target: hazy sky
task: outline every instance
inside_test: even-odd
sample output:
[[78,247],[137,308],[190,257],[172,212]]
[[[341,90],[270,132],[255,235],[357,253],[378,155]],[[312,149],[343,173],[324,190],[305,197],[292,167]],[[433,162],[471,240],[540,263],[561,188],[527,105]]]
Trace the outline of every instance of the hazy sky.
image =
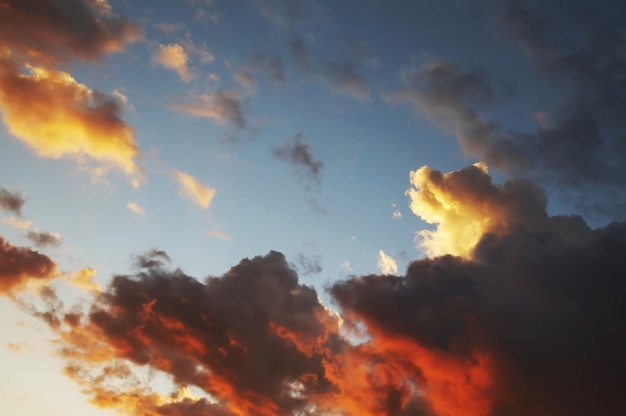
[[0,366],[0,413],[10,415],[366,415],[494,416],[622,414],[626,368],[625,292],[626,206],[626,6],[619,1],[303,0],[0,0]]

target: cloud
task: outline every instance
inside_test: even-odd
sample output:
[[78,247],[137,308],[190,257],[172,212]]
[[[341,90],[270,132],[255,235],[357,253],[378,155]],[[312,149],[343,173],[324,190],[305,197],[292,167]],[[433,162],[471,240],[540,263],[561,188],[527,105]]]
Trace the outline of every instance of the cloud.
[[300,271],[301,275],[306,276],[312,274],[318,274],[322,272],[321,260],[319,256],[307,257],[303,254],[299,254],[296,259],[296,268]]
[[189,199],[203,209],[208,209],[216,193],[215,188],[203,184],[187,173],[176,170],[174,170],[172,174],[173,179],[177,181],[179,185],[179,193],[180,195]]
[[241,93],[234,91],[226,92],[218,90],[211,94],[204,94],[196,96],[188,104],[176,104],[171,106],[172,109],[197,117],[210,118],[219,124],[230,123],[240,129],[245,128],[247,124],[241,104]]
[[284,84],[286,81],[284,66],[281,57],[257,53],[253,55],[249,60],[235,75],[235,79],[248,89],[255,92],[257,84],[252,74],[256,72],[260,72],[266,76],[273,84]]
[[571,6],[542,4],[528,1],[506,1],[496,8],[502,35],[521,47],[543,86],[558,84],[561,100],[552,110],[537,109],[537,128],[529,131],[515,131],[483,116],[480,111],[487,106],[501,104],[486,72],[481,68],[464,69],[441,58],[405,72],[403,87],[383,95],[389,102],[409,102],[421,114],[425,114],[456,137],[465,154],[485,162],[488,166],[513,175],[524,175],[565,193],[589,214],[623,220],[626,198],[621,191],[626,183],[626,148],[623,144],[623,132],[626,128],[626,122],[621,116],[626,108],[626,89],[622,77],[626,63],[622,25],[616,13],[604,13],[579,3]]
[[33,61],[45,65],[67,62],[77,58],[88,61],[98,61],[104,54],[122,51],[127,44],[140,38],[140,29],[126,19],[113,14],[107,0],[69,0],[62,3],[45,0],[4,0],[0,22],[0,49],[10,50],[18,60]]
[[275,25],[287,27],[302,23],[313,18],[319,14],[320,9],[316,2],[311,0],[252,0],[261,14]]
[[56,264],[48,257],[38,252],[25,247],[17,247],[12,245],[0,236],[0,295],[4,294],[9,295],[23,288],[30,279],[41,280],[50,279],[56,277]]
[[11,62],[5,60],[0,63],[0,105],[3,115],[3,120],[10,133],[25,143],[40,156],[57,159],[67,155],[79,159],[85,156],[108,166],[113,166],[135,178],[143,177],[142,168],[136,161],[141,155],[135,140],[133,129],[121,119],[125,103],[123,97],[118,94],[104,94],[79,83],[67,73],[41,67],[27,66],[24,74]]
[[166,69],[172,70],[177,73],[184,82],[188,82],[194,79],[196,77],[191,72],[188,66],[189,57],[182,46],[176,43],[177,44],[160,45],[158,50],[153,57],[154,61]]
[[61,242],[61,235],[58,233],[53,233],[36,229],[35,230],[31,230],[26,233],[26,238],[30,240],[35,247],[41,248],[49,246],[59,246]]
[[1,221],[6,224],[7,224],[12,227],[18,229],[27,229],[32,225],[32,221],[21,219],[14,217],[8,217],[10,218],[5,218]]
[[121,118],[125,97],[115,93],[108,95],[76,82],[66,70],[72,60],[99,61],[106,53],[121,52],[127,44],[140,38],[140,29],[126,19],[115,15],[106,0],[68,0],[62,4],[45,0],[6,0],[0,18],[0,108],[3,114],[3,120],[10,133],[24,142],[40,156],[58,158],[68,155],[78,158],[87,156],[101,163],[116,167],[133,177],[133,181],[137,183],[142,174],[135,160],[141,155],[134,139],[134,131]]
[[205,233],[206,234],[210,236],[215,237],[224,241],[231,243],[233,242],[233,238],[230,236],[225,234],[218,229],[217,228],[213,228],[213,229],[206,230]]
[[181,22],[177,23],[161,22],[157,23],[156,22],[153,26],[158,29],[166,33],[175,33],[184,29],[185,25],[185,24]]
[[392,275],[398,273],[398,267],[395,259],[388,255],[382,250],[379,250],[378,257],[378,261],[377,265],[380,272],[384,275]]
[[2,187],[0,187],[0,209],[10,212],[17,215],[21,215],[21,209],[25,202],[25,197],[21,194],[17,193],[13,193],[9,191]]
[[[405,363],[399,374],[407,374],[412,365],[419,368],[421,390],[433,414],[506,415],[562,415],[595,413],[620,414],[624,409],[618,382],[626,366],[621,357],[626,340],[621,323],[626,316],[626,309],[620,295],[626,289],[625,266],[620,255],[626,247],[626,223],[616,223],[593,231],[579,216],[548,216],[545,211],[516,210],[519,206],[505,201],[525,201],[531,189],[514,182],[501,186],[498,207],[509,207],[521,217],[501,225],[497,232],[485,231],[466,259],[449,255],[413,261],[403,277],[372,275],[352,278],[334,285],[330,292],[341,308],[348,326],[358,322],[366,328],[371,340],[366,343],[374,350]],[[486,205],[493,204],[493,187],[485,179],[483,170],[470,168],[450,173],[463,178],[467,187],[447,188],[459,196],[450,199],[465,202],[467,193],[478,189],[476,200],[487,195]],[[439,182],[453,181],[449,176]]]
[[403,218],[402,214],[397,207],[397,206],[394,202],[391,207],[395,209],[394,210],[392,213],[392,218],[395,220],[399,220]]
[[321,60],[312,54],[303,38],[298,38],[290,43],[291,51],[297,66],[303,73],[312,79],[322,84],[330,87],[334,90],[357,99],[364,100],[369,100],[371,97],[371,90],[367,81],[359,72],[354,63],[350,60]]
[[444,174],[425,166],[410,173],[411,186],[406,193],[409,197],[411,210],[424,221],[437,226],[435,230],[424,230],[417,233],[419,245],[430,256],[450,254],[466,257],[470,255],[474,247],[484,234],[489,233],[500,234],[512,226],[534,227],[545,222],[547,218],[545,211],[547,201],[543,191],[530,182],[522,179],[509,181],[501,186],[493,183],[484,165],[478,164]]
[[321,171],[323,167],[323,162],[317,159],[309,146],[306,142],[305,136],[300,132],[294,136],[292,141],[281,146],[277,147],[272,150],[272,154],[278,159],[284,161],[293,165],[297,173],[308,183],[312,183],[319,184]]
[[135,203],[133,202],[128,202],[127,205],[127,209],[133,213],[137,214],[141,214],[140,215],[144,213],[144,209]]

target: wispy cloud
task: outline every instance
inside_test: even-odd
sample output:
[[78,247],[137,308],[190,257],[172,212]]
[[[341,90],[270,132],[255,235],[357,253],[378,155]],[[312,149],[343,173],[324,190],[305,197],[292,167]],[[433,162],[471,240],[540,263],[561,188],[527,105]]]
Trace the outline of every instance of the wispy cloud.
[[190,70],[188,66],[189,58],[184,48],[180,44],[174,43],[176,44],[160,45],[153,57],[154,61],[163,67],[177,73],[184,82],[188,82],[194,79],[195,75]]
[[208,209],[216,193],[216,190],[208,185],[205,185],[189,174],[175,169],[172,173],[173,179],[177,181],[179,185],[179,191],[180,195],[187,198],[200,207],[204,209]]
[[317,159],[313,150],[309,147],[303,134],[299,131],[291,141],[281,146],[276,147],[272,151],[273,155],[280,160],[284,161],[293,165],[297,173],[307,182],[307,187],[311,183],[320,184],[320,175],[323,168],[323,162]]
[[136,214],[140,214],[140,215],[144,213],[144,209],[137,204],[133,202],[128,202],[127,205],[127,209],[132,212]]
[[26,238],[31,241],[33,245],[39,248],[50,246],[56,246],[60,245],[61,241],[61,236],[59,233],[55,233],[44,231],[37,229],[27,231]]
[[218,90],[211,94],[204,94],[193,97],[188,103],[171,105],[171,108],[177,111],[183,112],[192,116],[212,119],[219,124],[230,123],[240,129],[245,128],[247,124],[241,104],[241,93],[234,91],[225,92]]
[[10,212],[17,215],[21,215],[21,209],[25,202],[25,197],[19,193],[11,192],[0,186],[0,209]]
[[230,236],[222,232],[217,228],[213,228],[211,229],[205,230],[205,234],[209,235],[210,236],[215,237],[224,241],[231,243],[233,242],[233,238]]

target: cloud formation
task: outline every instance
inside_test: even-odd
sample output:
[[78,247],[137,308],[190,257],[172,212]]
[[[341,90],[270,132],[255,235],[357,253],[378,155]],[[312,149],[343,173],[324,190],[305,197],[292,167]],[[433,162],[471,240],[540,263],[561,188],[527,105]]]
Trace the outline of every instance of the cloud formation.
[[140,215],[144,213],[144,209],[140,206],[137,204],[133,202],[128,202],[126,206],[129,211],[136,214],[140,214]]
[[537,128],[533,131],[515,131],[482,115],[481,110],[500,103],[511,92],[504,90],[498,94],[485,70],[481,68],[463,68],[440,58],[404,72],[403,86],[383,95],[389,102],[409,102],[419,114],[424,114],[455,136],[467,156],[474,157],[491,167],[515,176],[522,175],[569,192],[587,212],[623,221],[626,199],[622,191],[626,176],[626,148],[623,144],[623,132],[626,128],[622,114],[626,108],[626,90],[622,75],[626,67],[626,58],[623,53],[625,42],[618,10],[608,14],[579,2],[569,5],[543,4],[527,1],[507,1],[496,7],[501,33],[521,47],[543,86],[556,84],[563,89],[561,102],[548,111],[536,109]]
[[387,254],[382,250],[379,250],[378,257],[378,261],[377,265],[380,272],[384,275],[392,275],[398,273],[398,268],[396,260],[392,257]]
[[242,107],[241,100],[241,93],[234,91],[225,92],[225,91],[218,90],[211,94],[204,94],[196,96],[189,102],[185,104],[177,104],[171,105],[172,110],[183,112],[192,116],[207,118],[211,119],[219,124],[230,123],[240,129],[246,128],[247,124]]
[[0,295],[9,295],[22,289],[30,279],[39,280],[53,279],[56,275],[56,264],[49,258],[43,254],[25,247],[17,247],[12,245],[0,236]]
[[300,176],[302,180],[306,181],[307,186],[312,183],[315,184],[320,184],[320,175],[323,168],[323,162],[319,160],[315,157],[314,153],[306,141],[306,139],[302,132],[298,132],[291,141],[281,146],[276,147],[272,150],[272,154],[278,159],[284,161],[293,165],[295,170]]
[[257,84],[253,76],[253,73],[257,72],[261,73],[274,84],[283,84],[286,82],[285,71],[282,60],[279,56],[275,56],[258,53],[253,55],[245,65],[236,72],[235,79],[248,89],[252,91],[256,90]]
[[25,198],[22,194],[16,193],[11,192],[0,186],[0,209],[10,212],[17,215],[21,215],[21,209],[25,202]]
[[54,233],[35,229],[27,232],[25,237],[31,241],[33,245],[39,248],[43,248],[49,246],[56,246],[60,245],[61,241],[61,235],[58,233]]
[[367,100],[371,98],[371,90],[368,82],[359,71],[355,64],[350,60],[322,60],[312,54],[303,38],[298,38],[290,43],[291,51],[298,69],[315,81],[330,87],[334,90],[357,99],[363,100]]
[[194,79],[195,75],[190,70],[188,66],[189,58],[183,46],[176,43],[175,44],[163,45],[159,45],[159,48],[153,56],[154,61],[163,67],[177,73],[183,82],[188,82]]
[[[122,120],[125,98],[120,93],[105,94],[77,82],[65,69],[72,60],[99,61],[106,53],[121,52],[126,44],[139,38],[139,29],[124,18],[114,15],[107,1],[73,0],[62,3],[44,0],[5,0],[0,18],[0,107],[5,125],[11,134],[25,143],[40,156],[54,158],[69,156],[79,158],[86,156],[100,163],[118,168],[138,181],[143,171],[136,161],[140,154],[132,128]],[[55,69],[62,65],[64,70]]]
[[195,204],[204,209],[208,209],[216,193],[216,189],[202,183],[192,176],[190,174],[176,170],[173,170],[172,175],[173,179],[179,183],[179,193],[180,195],[189,199]]

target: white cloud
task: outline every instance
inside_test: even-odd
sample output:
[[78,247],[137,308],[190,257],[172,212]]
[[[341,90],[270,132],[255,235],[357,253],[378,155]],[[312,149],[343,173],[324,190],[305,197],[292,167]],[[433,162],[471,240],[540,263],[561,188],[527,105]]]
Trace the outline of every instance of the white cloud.
[[379,254],[378,265],[379,271],[383,274],[397,274],[398,270],[397,264],[395,259],[388,255],[382,250],[379,250]]

